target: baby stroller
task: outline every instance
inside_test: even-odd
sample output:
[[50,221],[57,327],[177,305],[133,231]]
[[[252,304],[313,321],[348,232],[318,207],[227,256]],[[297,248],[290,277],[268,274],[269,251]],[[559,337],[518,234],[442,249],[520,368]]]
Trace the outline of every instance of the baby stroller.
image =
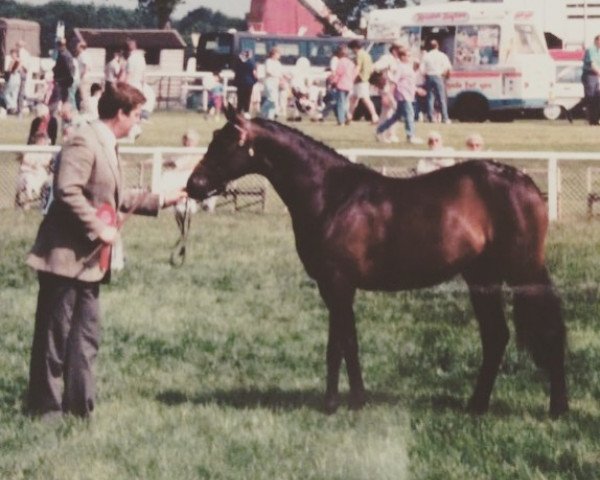
[[323,117],[322,112],[324,107],[323,100],[323,95],[320,89],[315,85],[311,85],[307,88],[303,88],[292,85],[290,107],[292,114],[289,120],[294,121],[301,121],[304,115],[312,121],[317,121],[322,120]]

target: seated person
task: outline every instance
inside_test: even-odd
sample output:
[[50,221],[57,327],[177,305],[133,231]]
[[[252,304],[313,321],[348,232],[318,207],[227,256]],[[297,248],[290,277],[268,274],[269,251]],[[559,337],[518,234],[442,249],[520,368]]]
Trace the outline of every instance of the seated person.
[[208,115],[213,116],[216,122],[220,119],[220,115],[223,107],[224,89],[223,85],[220,80],[219,76],[215,74],[209,88],[208,93]]
[[101,95],[103,91],[102,86],[98,83],[93,83],[90,88],[90,94],[82,103],[81,113],[83,118],[89,121],[94,120],[98,118],[98,102]]
[[56,143],[58,128],[58,121],[50,112],[49,107],[43,103],[38,103],[35,108],[36,116],[31,122],[29,134],[27,142],[28,145],[35,144],[35,139],[37,134],[42,134],[48,137],[51,145],[55,145]]
[[[456,163],[454,158],[444,158],[440,157],[438,158],[423,158],[418,161],[416,169],[416,174],[423,174],[446,167],[454,165]],[[445,147],[443,144],[443,140],[440,133],[436,131],[430,131],[427,142],[430,151],[443,152],[453,152],[454,150],[450,147]]]
[[484,149],[484,142],[483,138],[480,134],[476,133],[471,133],[466,139],[466,146],[467,150],[474,151],[480,151]]
[[[41,200],[45,184],[49,182],[50,176],[50,165],[53,157],[53,153],[39,152],[26,152],[21,155],[19,159],[20,164],[18,172],[16,185],[15,206],[28,210],[32,203]],[[39,132],[35,134],[33,140],[33,144],[42,146],[50,144],[50,140],[47,134]]]

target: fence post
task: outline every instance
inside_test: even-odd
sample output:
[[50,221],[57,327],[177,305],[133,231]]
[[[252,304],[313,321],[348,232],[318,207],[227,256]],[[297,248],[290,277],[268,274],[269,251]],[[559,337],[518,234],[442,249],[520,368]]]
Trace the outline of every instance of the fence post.
[[550,222],[558,220],[558,184],[559,180],[558,167],[558,161],[557,156],[553,155],[548,158],[548,213]]
[[162,173],[162,151],[158,150],[153,153],[152,169],[151,188],[151,193],[159,193],[160,188],[160,184]]

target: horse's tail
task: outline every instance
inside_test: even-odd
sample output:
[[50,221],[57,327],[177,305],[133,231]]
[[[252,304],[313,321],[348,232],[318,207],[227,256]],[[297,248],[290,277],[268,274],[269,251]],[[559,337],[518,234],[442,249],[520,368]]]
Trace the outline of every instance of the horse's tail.
[[534,361],[539,367],[547,370],[552,368],[554,363],[563,361],[566,343],[566,328],[562,316],[561,301],[544,266],[539,274],[533,277],[526,283],[513,286],[514,292],[514,299],[513,306],[515,327],[518,345],[526,348],[532,355]]
[[551,387],[551,411],[555,414],[560,414],[568,408],[567,402],[564,365],[566,341],[566,329],[562,316],[561,300],[548,273],[545,263],[545,244],[548,225],[547,207],[540,191],[530,177],[514,168],[488,163],[488,187],[493,195],[488,197],[494,217],[494,240],[489,254],[496,258],[504,280],[512,287],[514,293],[513,316],[518,344],[527,348],[537,366],[545,370],[549,375]]
[[545,265],[545,244],[548,225],[547,206],[539,189],[528,175],[513,167],[493,162],[486,162],[487,179],[484,183],[488,200],[493,216],[495,237],[492,255],[496,255],[504,278],[514,290],[514,320],[518,344],[527,348],[531,353],[536,364],[542,368],[550,368],[551,359],[556,358],[562,361],[564,357],[565,339],[565,328],[561,312],[561,302]]
[[514,319],[518,341],[530,351],[536,365],[547,372],[550,382],[550,412],[552,416],[556,417],[568,410],[567,388],[565,374],[566,329],[562,317],[560,299],[555,290],[545,268],[537,276],[535,283],[514,286]]

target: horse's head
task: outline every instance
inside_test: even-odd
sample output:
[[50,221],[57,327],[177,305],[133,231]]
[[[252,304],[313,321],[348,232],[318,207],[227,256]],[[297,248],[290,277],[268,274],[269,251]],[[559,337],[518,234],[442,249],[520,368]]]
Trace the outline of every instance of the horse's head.
[[236,114],[230,104],[226,111],[227,124],[222,128],[215,131],[204,157],[194,169],[188,180],[186,189],[190,197],[197,199],[203,199],[224,191],[228,182],[249,173],[255,172],[255,162],[253,146],[253,126],[251,122],[241,115]]

